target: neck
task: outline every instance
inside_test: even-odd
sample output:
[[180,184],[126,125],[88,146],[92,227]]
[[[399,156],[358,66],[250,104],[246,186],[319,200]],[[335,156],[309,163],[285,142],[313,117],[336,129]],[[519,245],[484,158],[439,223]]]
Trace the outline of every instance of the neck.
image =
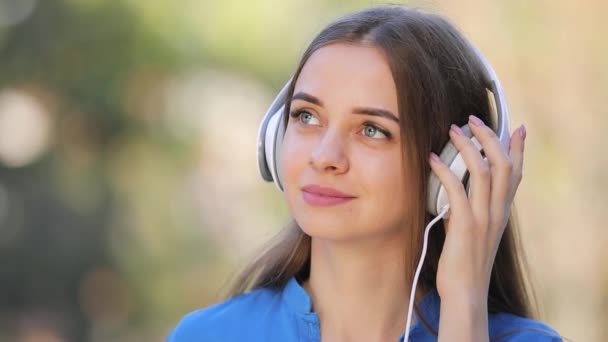
[[313,309],[319,317],[323,340],[338,341],[397,341],[405,329],[411,284],[406,280],[406,272],[409,261],[407,257],[405,233],[398,234],[373,240],[340,242],[312,238],[311,253],[310,277],[302,286],[310,294],[313,304]]

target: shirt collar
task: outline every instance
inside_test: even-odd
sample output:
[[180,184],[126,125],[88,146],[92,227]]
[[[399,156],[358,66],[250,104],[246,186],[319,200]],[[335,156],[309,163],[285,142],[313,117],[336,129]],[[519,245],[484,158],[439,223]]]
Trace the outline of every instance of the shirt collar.
[[292,312],[296,313],[307,314],[312,312],[312,301],[309,295],[305,290],[298,282],[295,277],[291,277],[285,287],[283,291],[283,301]]
[[[288,308],[294,313],[307,315],[312,313],[312,301],[309,295],[303,287],[298,282],[293,276],[286,285],[283,291],[283,301]],[[421,314],[429,325],[436,331],[438,330],[439,322],[440,300],[436,289],[434,287],[426,293],[418,303],[418,307]],[[423,326],[415,312],[416,320],[412,326],[412,330]]]

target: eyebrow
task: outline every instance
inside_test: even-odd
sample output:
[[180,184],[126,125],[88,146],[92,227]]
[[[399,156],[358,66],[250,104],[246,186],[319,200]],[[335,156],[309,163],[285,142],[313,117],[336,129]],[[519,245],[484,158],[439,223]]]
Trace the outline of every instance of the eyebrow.
[[[399,124],[399,118],[391,112],[387,110],[377,108],[367,107],[356,107],[352,109],[354,114],[358,114],[374,116],[386,118],[391,120]],[[323,107],[324,106],[322,101],[316,97],[310,94],[303,92],[299,92],[292,96],[291,101],[298,99],[306,101],[314,104],[318,106]]]

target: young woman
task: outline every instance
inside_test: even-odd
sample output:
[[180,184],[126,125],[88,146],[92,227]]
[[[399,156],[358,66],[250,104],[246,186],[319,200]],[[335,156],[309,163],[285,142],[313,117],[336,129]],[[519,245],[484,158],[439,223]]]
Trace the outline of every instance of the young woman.
[[[187,315],[167,338],[171,342],[198,341],[404,341],[562,341],[557,331],[536,320],[524,274],[511,206],[521,178],[526,131],[523,125],[499,140],[487,91],[487,74],[472,45],[443,17],[392,5],[371,8],[342,17],[325,28],[309,45],[287,87],[278,135],[276,172],[270,175],[283,191],[294,220],[238,278],[227,300]],[[449,142],[459,151],[470,175],[465,183],[437,156]],[[438,178],[450,202],[440,214],[428,206],[431,175]],[[423,252],[425,226],[435,224],[428,239],[428,251]],[[272,158],[273,151],[262,145],[262,163]],[[416,265],[426,255],[418,280],[415,276]],[[415,312],[411,328],[409,306],[414,304]],[[264,122],[262,135],[269,129]]]

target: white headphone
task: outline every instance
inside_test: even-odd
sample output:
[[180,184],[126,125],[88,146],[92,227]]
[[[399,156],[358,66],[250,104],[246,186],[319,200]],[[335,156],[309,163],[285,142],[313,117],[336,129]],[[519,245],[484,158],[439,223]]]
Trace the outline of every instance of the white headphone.
[[[281,172],[278,160],[284,134],[284,118],[283,113],[288,89],[290,85],[291,78],[275,98],[263,118],[258,132],[257,147],[258,170],[262,178],[269,182],[274,181],[279,190],[283,191],[283,186],[279,176]],[[498,125],[496,133],[504,149],[508,152],[510,135],[508,109],[501,85],[493,69],[482,54],[474,45],[467,41],[469,45],[475,53],[483,67],[483,80],[487,89],[492,93],[496,108]],[[469,174],[462,156],[452,143],[449,141],[438,156],[464,184],[466,190],[470,195]],[[431,171],[427,197],[427,209],[430,214],[435,216],[443,210],[448,204],[447,192],[434,172]],[[472,134],[467,124],[461,127],[465,134],[472,140],[479,151],[483,152],[480,144]]]

